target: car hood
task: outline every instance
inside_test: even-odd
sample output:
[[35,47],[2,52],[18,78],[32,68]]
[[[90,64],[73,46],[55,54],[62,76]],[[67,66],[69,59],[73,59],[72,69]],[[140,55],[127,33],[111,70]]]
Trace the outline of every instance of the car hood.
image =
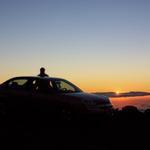
[[65,93],[65,96],[68,96],[74,99],[76,99],[89,102],[92,101],[103,104],[106,103],[104,104],[109,103],[110,103],[109,98],[105,96],[100,95],[102,96],[100,96],[93,94],[81,92],[77,92],[79,93]]

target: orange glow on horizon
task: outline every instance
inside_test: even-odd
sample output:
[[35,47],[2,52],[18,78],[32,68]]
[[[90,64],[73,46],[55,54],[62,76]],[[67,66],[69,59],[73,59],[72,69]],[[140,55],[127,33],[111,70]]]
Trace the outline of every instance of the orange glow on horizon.
[[[86,92],[114,92],[117,94],[124,92],[137,91],[139,91],[150,92],[150,85],[144,79],[139,81],[140,80],[125,80],[124,78],[124,82],[119,81],[118,82],[116,78],[112,78],[112,79],[106,76],[107,77],[101,77],[101,78],[97,76],[94,77],[83,75],[82,76],[76,75],[73,76],[73,72],[71,77],[69,74],[61,73],[53,74],[47,71],[48,74],[53,77],[58,77],[63,78],[71,82],[77,86],[81,89]],[[31,71],[32,70],[17,71],[17,70],[9,72],[3,72],[1,75],[0,80],[0,84],[9,79],[16,76],[30,75],[33,76],[38,74],[39,73],[39,69],[38,67],[33,70]],[[18,73],[13,73],[16,72]],[[120,90],[115,90],[118,89]]]

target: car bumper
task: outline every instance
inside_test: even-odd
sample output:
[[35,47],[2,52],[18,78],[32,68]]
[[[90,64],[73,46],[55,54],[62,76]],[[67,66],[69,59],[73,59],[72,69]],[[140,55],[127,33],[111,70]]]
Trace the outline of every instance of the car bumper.
[[88,119],[90,117],[95,118],[100,117],[98,118],[103,117],[112,117],[114,114],[114,110],[112,106],[113,105],[108,104],[110,105],[103,105],[89,106],[86,107],[86,111],[82,112],[82,115],[87,117]]

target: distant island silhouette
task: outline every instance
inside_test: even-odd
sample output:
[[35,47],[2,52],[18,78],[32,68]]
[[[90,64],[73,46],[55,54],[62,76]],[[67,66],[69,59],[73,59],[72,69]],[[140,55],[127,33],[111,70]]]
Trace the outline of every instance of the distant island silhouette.
[[104,95],[110,97],[128,97],[141,96],[146,96],[150,95],[150,92],[144,92],[136,91],[133,91],[129,92],[116,94],[115,92],[96,92],[92,94],[100,95]]

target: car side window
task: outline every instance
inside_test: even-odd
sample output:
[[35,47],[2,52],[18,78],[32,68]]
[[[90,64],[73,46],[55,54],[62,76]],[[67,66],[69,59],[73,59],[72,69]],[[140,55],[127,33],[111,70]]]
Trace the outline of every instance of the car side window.
[[15,80],[11,80],[8,84],[7,87],[10,89],[18,89],[16,90],[21,89],[25,89],[25,86],[28,81],[27,79],[13,79]]
[[55,81],[56,86],[59,91],[64,92],[75,92],[75,88],[66,82],[64,81]]

